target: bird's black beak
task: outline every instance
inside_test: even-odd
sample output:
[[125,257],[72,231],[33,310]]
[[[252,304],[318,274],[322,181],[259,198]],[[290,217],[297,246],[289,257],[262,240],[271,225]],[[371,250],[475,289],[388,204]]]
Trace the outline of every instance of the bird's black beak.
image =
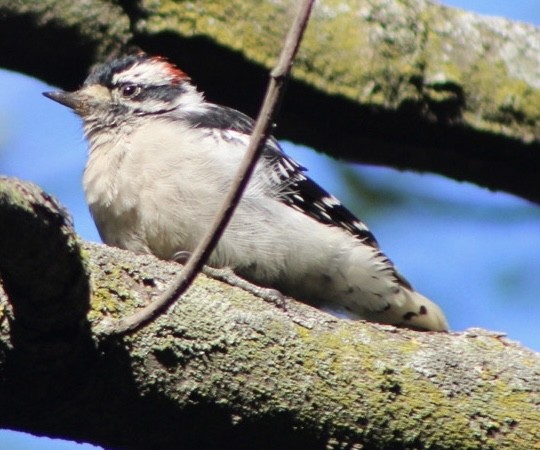
[[77,91],[73,92],[55,91],[53,92],[45,92],[42,94],[46,97],[72,109],[77,112],[80,110],[83,104],[83,99]]

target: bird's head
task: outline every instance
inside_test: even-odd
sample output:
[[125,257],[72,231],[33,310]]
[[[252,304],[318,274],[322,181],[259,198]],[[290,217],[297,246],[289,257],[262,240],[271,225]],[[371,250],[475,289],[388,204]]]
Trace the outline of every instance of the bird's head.
[[83,119],[87,133],[112,127],[131,121],[138,117],[164,114],[176,110],[189,109],[203,103],[203,97],[190,82],[189,78],[184,72],[164,58],[139,53],[111,60],[94,68],[79,90],[72,92],[57,91],[44,93],[45,96],[72,109]]

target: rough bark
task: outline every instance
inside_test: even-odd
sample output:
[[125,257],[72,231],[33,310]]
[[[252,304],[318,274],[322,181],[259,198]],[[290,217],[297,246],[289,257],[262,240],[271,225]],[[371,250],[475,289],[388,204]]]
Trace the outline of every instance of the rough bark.
[[278,305],[201,275],[183,298],[168,312],[134,334],[112,338],[94,333],[103,318],[117,318],[152,300],[176,274],[178,265],[108,247],[77,242],[65,212],[55,201],[34,186],[3,178],[0,182],[0,272],[6,294],[0,294],[0,427],[97,443],[107,448],[288,449],[523,449],[540,448],[540,356],[498,335],[480,329],[461,333],[422,333],[386,326],[340,320],[290,299]]
[[[296,66],[276,135],[347,160],[443,174],[458,180],[470,181],[495,190],[504,190],[536,202],[540,202],[540,146],[538,139],[540,109],[540,30],[532,26],[448,9],[424,0],[352,0],[344,1],[319,0]],[[294,1],[201,0],[186,2],[147,0],[133,1],[0,0],[0,66],[30,74],[68,89],[81,83],[90,65],[127,46],[135,45],[154,53],[164,54],[179,63],[212,100],[255,114],[267,79],[267,70],[272,66],[292,14]]]

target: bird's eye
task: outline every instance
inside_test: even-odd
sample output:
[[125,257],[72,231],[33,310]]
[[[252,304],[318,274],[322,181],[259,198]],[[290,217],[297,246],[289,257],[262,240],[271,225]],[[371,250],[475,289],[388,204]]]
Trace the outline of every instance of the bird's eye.
[[141,90],[141,87],[137,85],[133,84],[124,84],[126,85],[122,85],[119,89],[121,95],[126,98],[130,98],[135,96],[139,94]]

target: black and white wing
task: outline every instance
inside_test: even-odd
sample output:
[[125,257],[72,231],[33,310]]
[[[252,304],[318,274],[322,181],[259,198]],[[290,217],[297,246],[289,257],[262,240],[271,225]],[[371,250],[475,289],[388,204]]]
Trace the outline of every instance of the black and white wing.
[[[262,153],[262,157],[273,171],[272,177],[276,184],[284,188],[280,189],[278,199],[292,208],[324,224],[341,228],[357,238],[364,244],[373,247],[387,263],[389,269],[401,285],[412,289],[410,283],[395,268],[391,260],[381,252],[377,240],[366,225],[345,207],[335,196],[331,195],[305,174],[306,169],[284,153],[275,137],[269,137]],[[224,139],[227,139],[227,131],[231,131],[249,136],[253,132],[254,122],[251,118],[235,109],[208,103],[204,111],[192,112],[183,118],[188,120],[194,128],[205,128],[222,131]]]
[[[287,188],[280,191],[279,199],[291,207],[326,225],[341,227],[364,243],[378,249],[377,241],[366,225],[357,218],[335,197],[327,192],[311,179],[305,175],[306,169],[284,153],[275,138],[270,137],[263,151],[262,157],[273,171],[272,177],[276,184]],[[209,104],[204,112],[194,113],[184,116],[194,128],[206,128],[214,130],[220,130],[225,133],[229,130],[235,132],[250,135],[253,129],[254,121],[243,113],[231,108]]]

